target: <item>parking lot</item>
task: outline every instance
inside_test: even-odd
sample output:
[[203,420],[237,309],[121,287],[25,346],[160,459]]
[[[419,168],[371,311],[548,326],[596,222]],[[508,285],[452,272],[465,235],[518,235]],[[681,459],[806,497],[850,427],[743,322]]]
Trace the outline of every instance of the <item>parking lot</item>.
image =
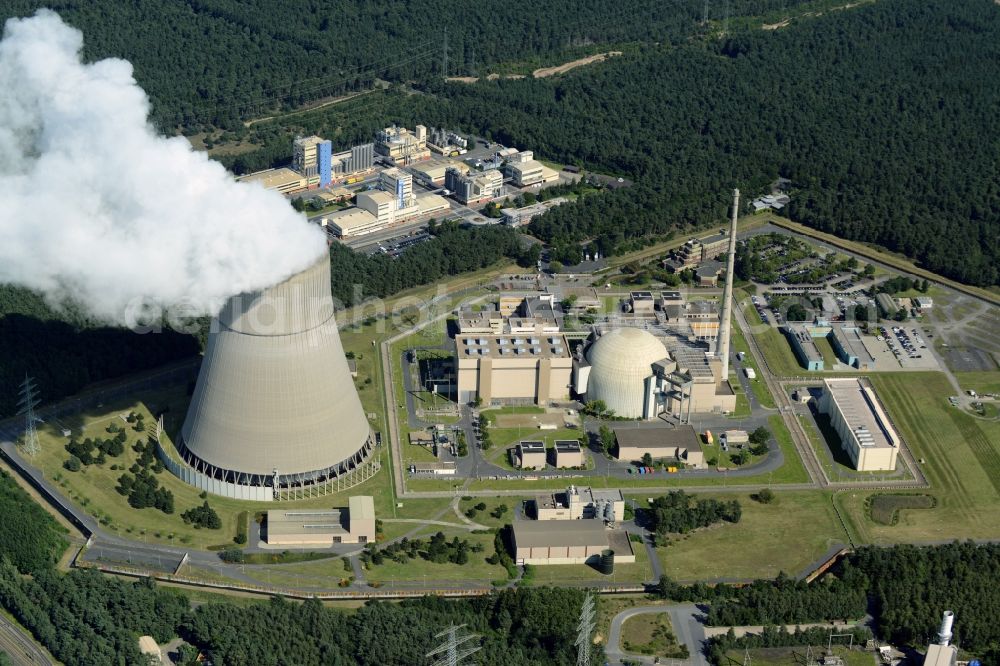
[[874,347],[879,348],[883,345],[893,356],[901,367],[909,369],[940,369],[934,354],[928,348],[928,342],[920,328],[913,326],[907,327],[885,323],[877,328],[878,334],[875,339],[878,344]]

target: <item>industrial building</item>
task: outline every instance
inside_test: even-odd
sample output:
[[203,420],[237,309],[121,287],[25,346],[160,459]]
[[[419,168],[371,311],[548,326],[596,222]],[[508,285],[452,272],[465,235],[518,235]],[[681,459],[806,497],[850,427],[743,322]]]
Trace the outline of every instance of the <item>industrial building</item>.
[[[824,358],[813,340],[813,333],[816,329],[802,325],[787,325],[781,329],[789,340],[793,351],[801,364],[809,371],[823,371],[825,366]],[[815,337],[825,337],[825,335],[818,335]]]
[[268,510],[265,525],[266,541],[269,545],[297,547],[326,547],[342,543],[374,544],[376,532],[373,496],[351,496],[346,512],[338,509],[328,510]]
[[410,473],[414,475],[445,476],[454,476],[457,472],[456,463],[451,461],[446,461],[442,462],[418,462],[410,464]]
[[720,273],[723,271],[724,266],[722,262],[711,260],[699,265],[695,272],[698,282],[698,286],[705,287],[717,287]]
[[556,440],[554,446],[554,467],[562,469],[577,468],[581,468],[585,466],[585,461],[582,448],[578,440]]
[[167,468],[186,482],[208,492],[232,498],[265,501],[313,496],[344,490],[369,478],[377,469],[377,460],[370,460],[374,438],[349,371],[334,315],[329,260],[325,253],[310,267],[274,287],[230,298],[212,324],[194,393],[174,451],[168,440],[160,443],[159,454]]
[[[953,611],[944,611],[937,637],[937,642],[929,645],[923,662],[923,666],[956,666],[958,657],[958,648],[951,644],[954,615]],[[975,663],[973,660],[967,663]]]
[[828,338],[834,351],[842,362],[861,370],[875,370],[875,359],[863,343],[860,331],[857,327],[844,325],[833,325]]
[[655,316],[655,301],[651,292],[645,291],[631,291],[629,297],[629,306],[631,313],[637,316],[644,316],[651,317]]
[[445,186],[457,200],[467,205],[484,204],[503,195],[503,176],[498,170],[464,172],[460,169],[451,166],[445,170]]
[[332,142],[316,136],[296,137],[293,142],[293,150],[292,169],[306,178],[307,186],[312,187],[327,187],[332,181]]
[[924,296],[914,297],[913,302],[916,308],[923,310],[928,309],[933,309],[933,298]]
[[332,175],[335,180],[351,182],[358,180],[362,175],[372,171],[374,167],[374,143],[368,143],[352,147],[350,150],[337,153],[332,155]]
[[555,198],[545,201],[518,208],[505,208],[501,210],[502,218],[505,224],[515,227],[523,226],[529,223],[535,218],[551,209],[564,203],[568,200],[563,197],[555,197]]
[[801,364],[809,371],[825,371],[825,360],[814,339],[827,339],[839,360],[845,364],[861,370],[875,370],[876,361],[862,340],[860,329],[852,325],[840,323],[831,323],[821,319],[811,323],[799,323],[786,325],[781,329],[788,339],[792,349]]
[[665,412],[682,419],[693,413],[727,413],[735,410],[735,394],[721,370],[721,359],[710,355],[703,349],[676,340],[669,351],[661,340],[648,331],[636,328],[620,328],[611,330],[596,338],[588,347],[583,357],[574,360],[573,388],[588,401],[601,400],[616,416],[639,419],[653,419]]
[[376,153],[385,157],[396,166],[404,166],[431,158],[431,152],[427,146],[427,131],[424,125],[416,125],[412,134],[408,129],[395,126],[388,127],[378,132],[374,147]]
[[747,432],[743,430],[737,430],[727,430],[722,433],[721,440],[723,442],[728,446],[737,446],[749,444],[749,436]]
[[625,427],[613,428],[617,447],[617,459],[627,461],[640,461],[648,453],[653,459],[679,462],[693,468],[704,468],[705,462],[700,437],[691,425],[681,425],[676,427]]
[[514,558],[518,565],[584,564],[596,562],[610,550],[613,561],[624,563],[635,563],[635,556],[627,534],[622,530],[606,528],[602,521],[590,520],[568,521],[547,521],[515,520],[513,524]]
[[522,151],[510,155],[503,167],[504,174],[508,176],[517,187],[538,186],[559,180],[559,173],[534,159],[532,151]]
[[610,523],[623,521],[625,504],[621,490],[595,490],[590,487],[580,487],[571,485],[564,493],[550,493],[536,495],[533,501],[536,521],[596,519]]
[[540,441],[521,441],[516,445],[515,454],[518,467],[523,470],[545,470],[547,463],[547,457],[544,442]]
[[377,185],[379,189],[360,192],[356,197],[356,206],[335,212],[321,219],[321,224],[339,238],[355,237],[386,229],[396,224],[400,224],[420,216],[426,216],[449,208],[448,203],[444,198],[434,194],[428,194],[418,197],[413,193],[412,175],[394,167],[380,172]]
[[663,262],[664,268],[678,272],[686,268],[694,267],[703,262],[709,261],[726,252],[729,237],[727,233],[722,232],[701,238],[690,239],[681,246],[672,252],[671,256]]
[[891,471],[895,469],[900,443],[900,439],[888,418],[874,390],[864,378],[824,379],[824,388],[817,407],[821,413],[829,415],[832,426],[839,436],[843,447],[858,471]]
[[457,171],[461,174],[468,174],[469,170],[468,166],[462,162],[449,159],[437,158],[433,158],[410,168],[418,182],[430,187],[440,187],[446,185],[446,174],[449,169],[453,169]]
[[274,190],[282,194],[289,194],[307,189],[307,178],[289,168],[277,168],[257,172],[237,178],[238,182],[261,184],[265,189]]
[[432,127],[427,141],[427,145],[433,152],[444,155],[451,155],[466,154],[468,146],[468,140],[454,132],[448,131],[441,128],[436,129]]
[[458,399],[460,403],[474,402],[477,397],[486,405],[513,404],[544,404],[554,400],[568,399],[573,362],[566,339],[562,334],[533,335],[485,335],[467,336],[461,334],[455,338]]

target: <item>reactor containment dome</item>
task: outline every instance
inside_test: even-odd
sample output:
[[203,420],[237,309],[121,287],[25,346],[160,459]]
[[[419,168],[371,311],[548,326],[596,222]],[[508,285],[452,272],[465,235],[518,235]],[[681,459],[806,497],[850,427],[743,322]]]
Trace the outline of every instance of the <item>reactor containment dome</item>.
[[665,345],[651,333],[642,329],[625,327],[608,331],[594,341],[585,354],[591,367],[586,396],[587,401],[600,400],[618,416],[628,418],[644,418],[647,384],[653,376],[652,364],[669,357]]
[[337,327],[331,291],[329,259],[325,255],[311,267],[273,287],[231,298],[214,321],[193,396],[175,451],[162,456],[170,470],[194,486],[219,495],[250,500],[292,499],[337,491],[368,479],[378,466],[371,458],[373,435],[351,377]]

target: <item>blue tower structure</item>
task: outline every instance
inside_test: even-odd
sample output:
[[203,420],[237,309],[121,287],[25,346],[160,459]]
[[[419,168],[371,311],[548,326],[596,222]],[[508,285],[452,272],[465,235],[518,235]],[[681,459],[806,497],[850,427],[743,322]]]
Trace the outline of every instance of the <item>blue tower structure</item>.
[[319,187],[326,187],[330,185],[332,181],[332,142],[329,140],[324,140],[317,145],[317,157],[319,177]]

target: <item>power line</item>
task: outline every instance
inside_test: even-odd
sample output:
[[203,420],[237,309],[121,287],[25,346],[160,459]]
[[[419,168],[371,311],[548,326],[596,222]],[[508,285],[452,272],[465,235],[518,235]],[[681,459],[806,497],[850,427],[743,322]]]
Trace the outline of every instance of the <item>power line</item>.
[[34,379],[26,375],[20,387],[20,398],[18,402],[19,409],[17,414],[25,416],[25,431],[22,444],[23,451],[30,456],[36,455],[40,450],[37,432],[35,425],[38,420],[35,410],[40,401]]

